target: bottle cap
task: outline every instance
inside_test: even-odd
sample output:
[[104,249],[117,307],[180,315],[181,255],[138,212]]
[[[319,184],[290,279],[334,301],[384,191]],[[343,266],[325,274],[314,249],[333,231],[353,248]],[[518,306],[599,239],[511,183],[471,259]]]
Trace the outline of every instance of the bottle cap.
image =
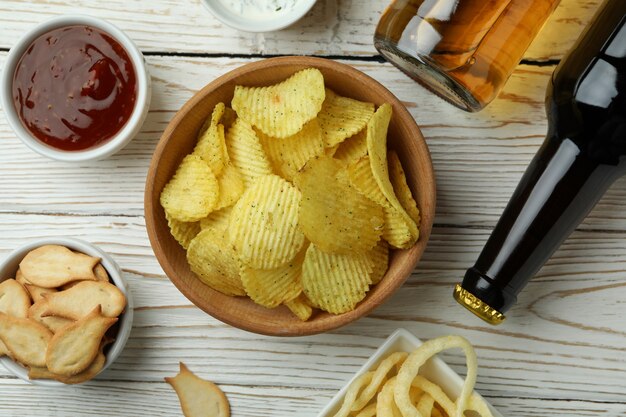
[[501,323],[505,320],[505,315],[493,308],[470,292],[462,287],[459,283],[455,287],[453,295],[457,302],[477,316],[488,323],[493,325],[497,325]]

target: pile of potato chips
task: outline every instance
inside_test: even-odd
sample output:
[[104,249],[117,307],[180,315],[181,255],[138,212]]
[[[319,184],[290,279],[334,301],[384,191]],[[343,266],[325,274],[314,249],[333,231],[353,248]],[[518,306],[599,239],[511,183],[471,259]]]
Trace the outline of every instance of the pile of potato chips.
[[[477,361],[474,349],[467,340],[459,336],[444,336],[428,341],[412,352],[395,352],[383,359],[374,370],[363,373],[352,382],[346,391],[342,405],[333,417],[404,417],[408,416],[423,417],[463,417],[467,411],[472,411],[483,417],[494,417],[489,408],[481,397],[473,391],[477,374]],[[431,357],[444,350],[460,347],[465,353],[467,365],[467,374],[459,397],[453,401],[439,385],[419,374],[420,369]]]
[[161,192],[161,200],[172,235],[186,249],[189,266],[205,284],[227,295],[248,296],[258,304],[271,308],[284,304],[301,320],[309,319],[315,307],[338,315],[353,310],[372,285],[379,282],[388,270],[389,248],[409,249],[418,239],[419,211],[408,186],[398,156],[387,148],[387,131],[392,115],[391,105],[383,104],[376,110],[374,104],[339,96],[325,87],[322,72],[311,67],[296,73],[281,83],[266,87],[235,87],[232,109],[219,102],[200,131],[195,149],[183,159],[175,174]]

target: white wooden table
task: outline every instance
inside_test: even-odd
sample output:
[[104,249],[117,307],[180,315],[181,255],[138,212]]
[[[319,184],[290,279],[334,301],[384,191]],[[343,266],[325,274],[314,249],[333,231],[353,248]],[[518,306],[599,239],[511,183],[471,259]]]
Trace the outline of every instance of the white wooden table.
[[[134,416],[180,415],[178,399],[162,377],[175,374],[181,360],[197,373],[218,383],[229,396],[234,416],[314,416],[391,331],[402,326],[423,339],[453,333],[465,336],[476,346],[481,366],[477,388],[506,416],[626,416],[626,209],[626,180],[618,182],[521,295],[505,324],[496,328],[484,324],[454,303],[450,292],[468,267],[472,265],[524,170],[547,131],[543,105],[545,84],[563,52],[573,43],[601,0],[564,0],[507,85],[501,96],[480,114],[466,114],[434,97],[375,54],[371,37],[386,0],[320,0],[307,17],[289,29],[269,34],[243,34],[222,25],[203,8],[199,0],[52,0],[46,1],[0,0],[0,68],[12,44],[30,26],[58,14],[78,12],[106,18],[126,31],[145,53],[154,84],[151,110],[142,131],[125,150],[103,162],[73,165],[46,160],[25,148],[0,116],[0,257],[15,247],[41,237],[61,235],[88,239],[113,255],[129,280],[136,306],[134,328],[124,353],[111,369],[85,386],[57,389],[30,386],[0,368],[0,416],[45,416],[113,415]],[[153,256],[143,223],[143,186],[149,162],[160,135],[176,110],[197,90],[218,76],[250,61],[281,54],[315,54],[345,61],[377,79],[404,101],[421,127],[431,150],[438,183],[437,216],[429,247],[413,275],[394,297],[368,317],[337,331],[315,336],[290,339],[259,336],[227,326],[197,309],[170,283]],[[452,354],[444,357],[456,370],[463,371],[462,357]]]

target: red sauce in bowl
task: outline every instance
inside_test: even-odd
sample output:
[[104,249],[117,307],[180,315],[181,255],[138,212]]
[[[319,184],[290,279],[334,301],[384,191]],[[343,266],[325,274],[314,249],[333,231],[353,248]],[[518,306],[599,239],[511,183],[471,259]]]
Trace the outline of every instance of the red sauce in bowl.
[[17,65],[13,79],[12,92],[15,106],[22,123],[31,134],[49,146],[66,151],[77,151],[92,148],[102,144],[116,135],[129,120],[134,108],[137,94],[136,74],[131,59],[123,46],[109,35],[96,28],[85,26],[69,26],[52,30],[38,37],[28,48]]

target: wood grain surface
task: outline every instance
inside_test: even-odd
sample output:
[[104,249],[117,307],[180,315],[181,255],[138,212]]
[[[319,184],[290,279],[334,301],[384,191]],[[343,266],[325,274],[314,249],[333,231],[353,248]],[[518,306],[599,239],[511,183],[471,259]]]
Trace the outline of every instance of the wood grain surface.
[[[314,416],[394,329],[402,326],[423,339],[451,333],[466,336],[476,347],[479,359],[478,389],[505,416],[626,416],[626,322],[623,318],[626,284],[626,179],[617,182],[587,219],[526,288],[503,326],[492,328],[464,311],[451,297],[452,287],[476,258],[524,170],[547,131],[543,105],[545,85],[556,64],[596,9],[600,0],[564,0],[497,100],[479,114],[462,113],[436,98],[377,57],[371,43],[371,35],[385,1],[320,1],[306,18],[291,28],[274,34],[244,34],[225,28],[204,10],[198,0],[110,1],[38,1],[4,0],[0,2],[0,69],[10,46],[32,24],[61,13],[80,12],[101,16],[124,28],[145,52],[154,83],[151,111],[141,133],[127,148],[106,161],[73,165],[46,160],[25,148],[0,116],[0,257],[21,244],[46,236],[71,236],[91,241],[112,255],[124,270],[137,304],[134,328],[125,351],[111,369],[85,386],[57,389],[30,386],[0,368],[0,416],[181,416],[176,396],[162,377],[175,375],[181,360],[201,376],[219,383],[231,400],[233,416]],[[167,279],[154,257],[147,238],[143,213],[143,188],[150,157],[164,128],[177,110],[193,93],[221,74],[266,55],[295,53],[334,56],[378,80],[404,102],[422,129],[432,154],[438,188],[437,214],[431,239],[420,264],[404,286],[386,303],[365,318],[331,333],[292,339],[268,337],[240,331],[211,318],[189,302]],[[456,371],[463,372],[463,358],[455,352],[442,356]]]

